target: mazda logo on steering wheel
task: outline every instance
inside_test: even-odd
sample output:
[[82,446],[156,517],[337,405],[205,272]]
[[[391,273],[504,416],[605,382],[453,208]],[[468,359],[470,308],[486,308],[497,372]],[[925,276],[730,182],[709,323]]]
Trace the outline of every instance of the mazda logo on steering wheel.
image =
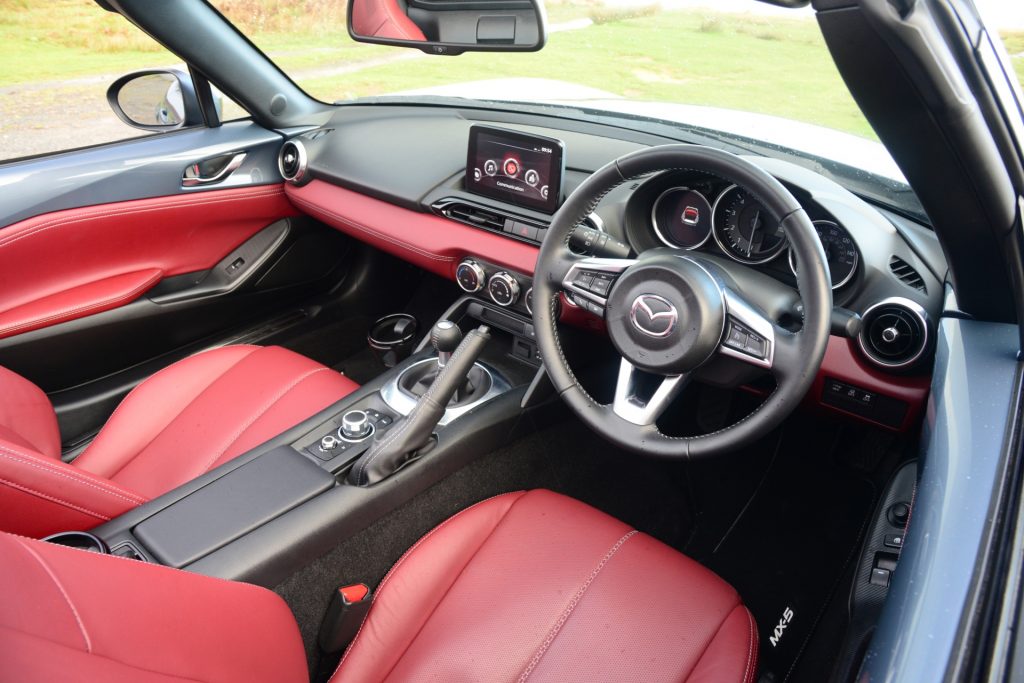
[[631,307],[630,318],[633,325],[637,330],[651,337],[660,338],[668,336],[675,328],[678,322],[678,312],[674,305],[664,298],[653,294],[642,294],[635,299]]

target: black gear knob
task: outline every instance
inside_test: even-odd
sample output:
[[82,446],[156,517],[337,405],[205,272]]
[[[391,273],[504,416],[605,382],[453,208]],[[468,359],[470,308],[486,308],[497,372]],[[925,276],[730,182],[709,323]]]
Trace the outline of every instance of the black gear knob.
[[448,320],[440,320],[433,326],[430,337],[431,343],[438,354],[438,365],[445,366],[452,354],[462,341],[462,333],[459,327],[454,323]]

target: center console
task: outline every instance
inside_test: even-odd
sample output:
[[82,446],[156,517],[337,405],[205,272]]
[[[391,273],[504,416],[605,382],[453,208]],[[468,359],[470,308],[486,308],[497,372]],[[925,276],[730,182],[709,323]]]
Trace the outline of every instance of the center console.
[[[338,403],[257,448],[91,531],[97,551],[272,587],[344,538],[362,529],[470,461],[496,449],[520,430],[524,397],[539,368],[531,324],[522,306],[506,307],[467,295],[454,303],[442,317],[451,325],[431,344],[430,334],[423,337],[410,356]],[[489,338],[435,423],[429,423],[429,444],[400,461],[395,471],[368,485],[353,485],[353,464],[372,449],[388,443],[407,425],[448,365],[459,362],[462,332],[470,337],[484,327]]]

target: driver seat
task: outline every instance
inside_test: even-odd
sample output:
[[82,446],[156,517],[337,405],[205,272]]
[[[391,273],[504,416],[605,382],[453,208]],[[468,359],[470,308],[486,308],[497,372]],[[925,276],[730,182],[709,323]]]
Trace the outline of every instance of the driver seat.
[[[754,619],[728,584],[700,565],[650,537],[578,501],[544,490],[504,494],[469,507],[429,532],[400,559],[378,587],[371,609],[331,680],[335,683],[382,681],[686,681],[690,683],[751,683],[755,677],[758,640]],[[0,534],[0,655],[6,679],[30,682],[68,678],[111,681],[308,681],[303,644],[287,606],[276,594],[258,587]]]

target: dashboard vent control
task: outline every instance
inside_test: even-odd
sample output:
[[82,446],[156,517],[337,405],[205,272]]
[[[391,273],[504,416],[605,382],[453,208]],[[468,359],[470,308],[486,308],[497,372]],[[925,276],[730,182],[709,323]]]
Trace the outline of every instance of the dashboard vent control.
[[285,180],[294,184],[299,184],[305,179],[308,159],[304,145],[299,140],[288,140],[283,144],[279,153],[278,164],[281,175]]
[[452,203],[445,206],[442,211],[445,216],[457,221],[491,229],[499,232],[504,229],[506,218],[500,214],[467,204],[457,203]]
[[918,272],[909,264],[900,257],[893,255],[889,262],[889,267],[892,273],[903,283],[923,293],[927,293],[925,282]]
[[885,369],[905,369],[911,367],[923,357],[929,345],[929,328],[926,313],[919,305],[909,300],[897,297],[884,300],[870,307],[862,316],[863,324],[857,341],[862,351],[871,362]]

